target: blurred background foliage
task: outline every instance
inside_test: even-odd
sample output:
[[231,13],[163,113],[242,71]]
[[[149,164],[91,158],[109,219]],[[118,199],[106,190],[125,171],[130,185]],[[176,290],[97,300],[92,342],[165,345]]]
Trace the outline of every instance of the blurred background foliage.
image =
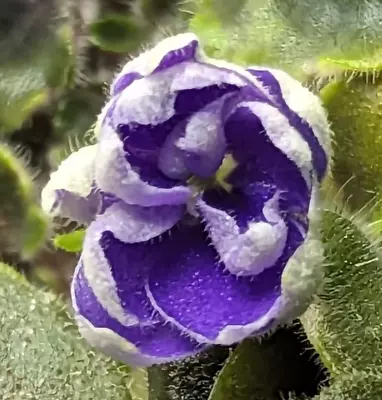
[[[0,0],[0,262],[0,290],[0,389],[4,399],[57,399],[196,400],[276,400],[280,399],[365,400],[382,398],[382,354],[381,339],[382,305],[379,294],[382,283],[380,245],[381,232],[382,120],[382,94],[380,72],[382,65],[382,1],[376,0]],[[191,30],[198,34],[208,55],[245,65],[265,65],[285,69],[322,97],[333,131],[332,172],[323,188],[323,220],[320,227],[325,245],[325,277],[311,306],[300,320],[260,341],[249,339],[232,348],[216,347],[192,359],[144,370],[132,370],[94,352],[80,339],[71,319],[68,288],[85,232],[64,220],[48,220],[39,207],[40,193],[50,174],[67,155],[93,140],[93,126],[108,94],[108,85],[124,63],[165,36]]]

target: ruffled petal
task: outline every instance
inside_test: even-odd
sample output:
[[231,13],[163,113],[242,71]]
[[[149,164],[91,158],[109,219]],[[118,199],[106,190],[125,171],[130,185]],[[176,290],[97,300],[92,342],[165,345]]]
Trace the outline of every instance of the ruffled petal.
[[225,180],[233,188],[230,192],[211,190],[205,192],[198,204],[199,211],[205,222],[211,239],[222,261],[230,272],[237,275],[255,275],[274,265],[282,255],[287,242],[288,233],[287,220],[297,221],[303,236],[308,230],[308,214],[311,197],[312,181],[310,177],[311,161],[309,148],[297,131],[290,126],[283,115],[270,104],[256,102],[240,103],[226,120],[225,129],[228,147],[239,164]]
[[230,95],[226,95],[204,108],[190,117],[185,128],[183,137],[179,138],[176,144],[184,153],[185,165],[189,171],[198,176],[204,178],[210,177],[216,172],[221,164],[225,154],[226,148],[226,143],[223,126],[224,121],[223,108],[226,100]]
[[[279,193],[276,192],[273,197],[267,199],[270,193],[266,193],[265,199],[255,195],[250,199],[238,199],[234,207],[224,208],[224,202],[217,202],[223,209],[219,209],[211,206],[202,200],[198,201],[198,208],[206,223],[209,235],[220,258],[229,272],[239,276],[254,276],[275,265],[284,252],[288,235],[288,229],[284,219],[280,216],[279,205]],[[236,214],[239,206],[244,206],[248,210],[240,209],[241,216],[246,215],[245,219],[239,217],[241,227],[230,214]],[[231,195],[231,204],[235,201]],[[234,197],[240,197],[240,193]]]
[[[292,184],[290,173],[297,174],[300,178],[296,181],[301,182],[301,177],[305,180],[305,185],[310,189],[312,185],[312,174],[313,170],[312,159],[312,153],[307,143],[301,136],[300,132],[290,125],[287,118],[275,107],[269,104],[261,102],[254,101],[240,103],[232,112],[227,119],[225,128],[228,142],[231,147],[233,156],[241,162],[248,160],[253,154],[265,164],[265,158],[268,157],[268,165],[274,164],[273,168],[268,169],[264,171],[274,175],[276,170],[277,174],[281,174],[281,170],[284,166],[288,168],[286,173],[283,176],[285,184]],[[271,156],[278,157],[272,160]],[[255,145],[259,147],[251,147]]]
[[297,81],[284,72],[279,70],[259,67],[252,67],[247,70],[256,77],[266,88],[271,95],[280,112],[286,116],[290,125],[297,130],[308,145],[312,154],[312,163],[318,180],[322,180],[325,175],[328,164],[328,158],[330,150],[330,130],[324,110],[318,97],[305,88]]
[[[127,326],[122,324],[110,315],[104,308],[95,294],[86,277],[82,261],[79,262],[72,284],[72,298],[76,314],[76,318],[81,334],[90,344],[109,355],[132,366],[147,366],[171,361],[180,358],[192,355],[202,350],[205,346],[201,345],[192,339],[184,335],[177,329],[162,319],[146,302],[147,314],[152,316],[151,320],[139,321]],[[133,291],[130,296],[135,296]]]
[[171,37],[161,41],[158,45],[142,54],[125,65],[120,73],[116,77],[111,87],[110,91],[112,96],[116,95],[126,88],[136,80],[156,72],[164,70],[187,61],[195,61],[203,57],[198,38],[192,32]]
[[[140,169],[131,165],[126,159],[123,144],[114,130],[109,126],[103,126],[103,133],[107,128],[109,131],[106,138],[103,139],[99,146],[99,150],[95,170],[95,180],[97,185],[104,191],[112,194],[129,204],[147,207],[162,205],[174,205],[185,204],[192,194],[191,190],[187,187],[164,177],[159,174],[157,169],[152,170],[149,165],[144,165],[146,174],[146,182],[140,175]],[[162,182],[169,183],[167,186]],[[142,165],[141,161],[138,165]],[[151,175],[147,173],[151,171]]]
[[117,201],[110,205],[102,215],[97,218],[97,225],[103,226],[104,231],[112,231],[116,238],[126,243],[134,243],[145,242],[162,234],[173,227],[183,216],[186,209],[186,205],[176,205],[170,206],[166,205],[154,207],[144,207],[127,204],[121,201]]
[[97,145],[87,146],[73,153],[66,159],[62,162],[57,171],[52,173],[49,181],[42,192],[41,202],[43,210],[53,217],[58,216],[68,218],[86,224],[91,222],[94,218],[100,206],[100,197],[98,192],[94,185],[94,164],[97,152]]
[[[221,133],[221,123],[215,119],[211,121],[206,121],[206,116],[210,119],[215,116],[208,107],[223,97],[239,91],[245,83],[238,74],[208,65],[185,62],[135,82],[113,99],[105,114],[103,122],[100,126],[99,143],[99,151],[96,168],[96,183],[102,190],[114,194],[128,203],[146,206],[165,204],[179,204],[186,201],[189,194],[179,178],[187,175],[185,169],[192,171],[198,168],[198,160],[202,167],[204,175],[212,174],[218,167],[221,161],[224,145],[224,137]],[[202,119],[211,125],[204,127],[205,132],[214,132],[214,136],[196,152],[192,146],[200,142],[201,134],[195,135],[195,128]],[[170,158],[163,154],[163,148],[171,148],[168,138],[177,136],[185,141],[178,146],[181,151],[174,160],[175,165],[171,165]],[[206,151],[214,149],[213,157],[207,157]],[[163,164],[163,158],[167,158],[168,164]],[[182,154],[184,161],[178,160]],[[180,168],[181,175],[175,172]],[[184,134],[179,130],[185,128]],[[169,170],[170,176],[165,175]]]
[[[151,314],[150,309],[146,314],[140,305],[147,302],[142,283],[152,260],[147,253],[150,240],[159,236],[174,226],[182,216],[185,206],[161,206],[150,208],[128,205],[119,200],[112,204],[90,224],[87,230],[81,256],[85,275],[97,298],[109,315],[124,325],[130,325],[149,318]],[[113,232],[116,241],[126,242],[126,250],[119,249],[117,256],[123,258],[117,260],[115,264],[110,265],[113,254],[107,252],[109,248],[107,232]],[[127,244],[131,244],[130,248]]]
[[261,334],[278,324],[279,318],[284,312],[284,301],[282,297],[281,276],[285,265],[296,249],[303,241],[300,231],[291,224],[288,228],[288,240],[282,256],[274,266],[253,277],[239,277],[228,272],[223,264],[219,263],[218,256],[214,248],[209,245],[206,233],[197,225],[174,227],[170,235],[156,245],[156,266],[150,272],[147,288],[147,292],[154,307],[164,318],[201,342],[229,345],[253,334]]

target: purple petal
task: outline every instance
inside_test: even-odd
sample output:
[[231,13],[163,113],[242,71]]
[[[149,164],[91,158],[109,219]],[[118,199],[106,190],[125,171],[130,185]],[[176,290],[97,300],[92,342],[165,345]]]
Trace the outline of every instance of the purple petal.
[[[96,183],[102,190],[113,194],[130,204],[138,204],[144,206],[185,203],[189,195],[188,189],[181,185],[179,181],[166,176],[159,168],[159,156],[167,138],[175,130],[188,118],[211,103],[225,95],[238,91],[243,82],[236,74],[207,65],[184,64],[141,80],[135,84],[125,90],[113,100],[113,106],[108,107],[108,111],[100,128],[98,161],[96,167]],[[214,158],[213,167],[220,162],[221,149]],[[205,161],[206,166],[211,170],[211,166]],[[190,156],[186,153],[185,158]]]
[[[165,321],[156,313],[148,299],[144,287],[149,272],[155,259],[152,255],[154,246],[149,241],[127,244],[115,237],[130,239],[124,226],[118,226],[117,221],[110,220],[111,215],[107,215],[108,211],[112,212],[112,205],[88,227],[82,255],[72,283],[72,296],[79,326],[84,337],[93,345],[110,355],[133,365],[147,365],[164,362],[189,355],[201,350],[202,346],[181,333],[173,326]],[[121,223],[128,223],[129,214],[121,215]],[[148,232],[147,238],[153,236]],[[113,229],[115,233],[105,229]]]
[[188,33],[165,39],[153,48],[147,51],[125,65],[121,72],[117,76],[111,87],[111,96],[116,95],[126,88],[136,80],[154,73],[165,70],[187,61],[194,61],[203,59],[204,57],[199,47],[199,43],[196,36]]
[[166,69],[170,68],[180,63],[187,61],[196,61],[197,58],[196,55],[199,45],[199,41],[195,38],[188,43],[188,44],[183,47],[177,48],[173,50],[168,51],[163,57],[159,63],[159,65],[155,68],[154,72],[162,71]]
[[168,135],[163,144],[159,152],[158,157],[158,167],[163,174],[172,179],[179,180],[184,180],[188,179],[191,175],[191,171],[186,167],[186,159],[183,151],[177,145],[178,140],[183,137],[185,130],[185,126],[187,125],[187,121],[185,119],[183,122],[179,123],[175,129]]
[[[89,343],[107,354],[132,366],[148,366],[154,364],[167,362],[194,354],[203,350],[203,346],[184,335],[157,315],[153,309],[149,309],[148,314],[153,318],[141,324],[125,326],[110,316],[100,303],[85,276],[81,261],[77,268],[72,285],[72,296],[77,320],[81,333]],[[145,307],[149,307],[145,301]]]
[[226,141],[224,136],[223,125],[224,118],[222,114],[222,109],[228,96],[224,96],[191,116],[185,128],[184,136],[177,141],[177,147],[184,151],[185,155],[185,166],[194,174],[198,176],[207,178],[215,174],[222,162],[225,155],[226,147]]
[[[210,237],[222,261],[230,272],[237,275],[256,275],[275,264],[283,253],[287,242],[288,232],[286,221],[300,219],[305,223],[301,231],[305,235],[307,228],[307,217],[311,196],[307,182],[304,176],[309,164],[309,154],[304,146],[300,151],[297,132],[293,131],[284,140],[283,135],[289,133],[284,126],[282,132],[277,132],[278,124],[278,111],[265,103],[254,103],[253,109],[248,106],[239,105],[228,118],[225,125],[225,131],[229,150],[240,163],[225,180],[233,187],[230,193],[214,190],[206,191],[202,199],[198,203],[198,208],[207,226]],[[268,130],[265,129],[260,118],[256,115],[256,111],[261,111],[260,115],[267,124]],[[264,112],[264,106],[271,111],[267,116]]]
[[[129,204],[133,204],[140,205],[145,207],[163,205],[185,204],[192,193],[190,189],[185,186],[179,185],[172,180],[172,185],[163,188],[163,182],[171,182],[170,180],[160,176],[159,171],[155,169],[153,175],[147,174],[150,169],[150,165],[144,165],[143,171],[146,172],[146,178],[146,182],[141,178],[139,168],[135,169],[126,159],[123,144],[114,131],[110,126],[103,126],[103,134],[108,137],[102,140],[99,145],[99,151],[95,171],[95,179],[97,186],[104,191],[112,194]],[[109,129],[109,133],[105,134],[105,129]],[[139,167],[143,164],[139,162]]]
[[[290,86],[293,79],[280,71],[282,79],[280,82],[271,70],[259,69],[252,68],[247,70],[256,77],[266,88],[272,96],[279,109],[288,119],[290,125],[297,130],[308,144],[313,158],[312,162],[318,178],[321,181],[325,175],[328,163],[328,158],[325,150],[321,144],[315,132],[307,121],[302,118],[299,114],[291,109],[288,104],[288,97],[291,102],[290,96],[295,96],[296,101],[303,102],[302,98],[306,97],[305,109],[309,109],[309,101],[313,95],[306,89],[302,87],[300,83],[296,82],[292,87],[293,92],[284,97],[283,90],[281,84],[287,78],[287,85]],[[310,114],[319,113],[321,108],[314,102]],[[326,136],[329,130],[326,125]],[[323,118],[324,122],[327,119]]]
[[126,88],[131,85],[134,81],[143,77],[140,73],[136,72],[125,72],[117,77],[114,82],[111,86],[110,92],[111,96],[115,96],[116,95]]
[[[309,207],[311,180],[309,172],[311,155],[309,149],[303,146],[304,142],[299,137],[297,132],[287,125],[277,125],[283,121],[277,110],[268,105],[259,103],[246,103],[237,107],[228,118],[225,125],[225,132],[229,149],[233,155],[240,163],[230,176],[229,183],[245,191],[250,190],[254,183],[263,182],[271,185],[280,190],[283,209],[306,213]],[[267,130],[262,122],[266,122]]]
[[[219,255],[220,259],[230,273],[240,276],[251,276],[258,275],[266,269],[274,266],[284,252],[288,235],[288,231],[287,226],[279,211],[279,195],[277,192],[273,197],[268,200],[263,198],[259,203],[257,198],[247,199],[247,203],[254,202],[250,205],[253,212],[258,208],[256,215],[247,214],[247,222],[244,227],[240,227],[236,221],[235,217],[230,216],[227,210],[223,210],[213,207],[201,200],[198,203],[198,208],[206,223],[209,235]],[[243,201],[240,201],[233,209],[234,214]],[[243,210],[238,211],[243,213]]]
[[55,200],[48,214],[65,218],[85,224],[88,224],[93,221],[97,213],[100,209],[101,200],[99,191],[94,187],[87,196],[82,196],[64,189],[59,189],[55,191]]
[[[83,248],[82,257],[86,276],[101,304],[109,314],[121,323],[129,325],[133,322],[150,316],[143,315],[140,304],[144,302],[146,297],[143,290],[145,274],[150,266],[151,259],[147,251],[148,245],[150,240],[159,236],[174,226],[182,216],[185,206],[161,206],[150,208],[145,208],[138,206],[131,206],[120,201],[112,204],[91,224],[87,230]],[[120,249],[117,256],[123,255],[125,261],[121,263],[121,258],[116,264],[110,263],[110,258],[114,257],[108,253],[108,241],[105,237],[105,232],[112,232],[117,241],[131,244],[130,248],[126,243],[126,249],[123,253]],[[116,277],[114,273],[131,274],[126,281],[121,277]],[[124,292],[132,301],[137,302],[137,307],[131,305],[129,300],[125,297]],[[114,270],[115,266],[122,267],[118,270]],[[128,268],[123,267],[125,262]]]
[[278,322],[276,318],[283,313],[283,300],[281,296],[281,275],[287,261],[303,241],[300,232],[292,226],[288,226],[289,235],[284,254],[274,266],[253,277],[241,277],[228,273],[223,265],[219,264],[217,252],[208,243],[208,238],[200,226],[183,226],[178,229],[174,228],[173,232],[156,246],[156,265],[150,272],[147,291],[154,307],[162,316],[200,341],[229,345],[253,334],[261,334]]
[[154,207],[144,207],[133,205],[129,205],[121,201],[117,201],[110,205],[103,214],[97,218],[97,223],[104,231],[112,231],[117,238],[125,243],[135,243],[147,241],[162,234],[173,227],[184,215],[186,207],[183,205],[165,205]]
[[[299,160],[309,160],[309,156],[304,153],[300,156],[299,149],[295,150],[296,146],[293,136],[286,137],[283,141],[283,148],[279,148],[271,139],[268,132],[264,127],[259,117],[249,107],[239,106],[228,118],[225,125],[225,133],[229,148],[233,155],[241,164],[234,170],[227,181],[235,187],[239,188],[250,196],[253,188],[257,190],[262,184],[271,186],[281,191],[281,201],[283,205],[282,209],[296,212],[307,213],[310,199],[310,178],[304,179],[305,172],[302,168],[308,168]],[[287,132],[284,128],[280,133]]]

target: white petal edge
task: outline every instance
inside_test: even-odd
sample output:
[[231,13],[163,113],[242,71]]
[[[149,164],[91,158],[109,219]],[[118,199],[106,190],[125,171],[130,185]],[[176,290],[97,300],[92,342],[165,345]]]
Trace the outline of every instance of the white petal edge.
[[319,97],[313,93],[299,82],[282,70],[255,66],[251,66],[249,69],[268,71],[276,78],[281,88],[282,96],[289,107],[293,111],[297,114],[309,124],[328,157],[330,160],[331,148],[331,139],[332,133],[327,118],[327,114]]
[[94,163],[97,152],[97,145],[86,146],[73,153],[61,163],[56,171],[51,174],[50,179],[42,191],[41,196],[41,206],[46,213],[53,216],[60,216],[60,204],[56,208],[57,191],[64,190],[80,197],[85,198],[91,193],[94,181]]
[[163,202],[158,202],[157,197],[162,195],[166,197],[166,204],[171,204],[175,205],[186,204],[191,194],[190,189],[184,186],[180,186],[168,189],[159,188],[148,184],[142,181],[137,173],[133,171],[125,156],[123,145],[117,134],[108,123],[103,128],[105,137],[99,145],[99,149],[95,171],[95,179],[97,186],[106,192],[113,194],[127,203],[127,204],[138,205],[145,207],[163,205]]
[[[115,319],[121,324],[125,326],[132,326],[139,324],[139,319],[134,315],[128,312],[123,308],[117,292],[116,284],[112,275],[111,269],[102,249],[99,242],[104,231],[104,225],[96,220],[89,227],[86,233],[81,259],[85,276],[91,289],[101,305],[109,315]],[[80,263],[77,268],[79,268]]]
[[265,132],[275,147],[282,151],[291,161],[293,161],[300,171],[308,186],[309,189],[312,185],[311,178],[311,171],[313,170],[312,159],[312,155],[308,143],[303,139],[298,131],[290,125],[288,119],[274,107],[268,104],[259,102],[243,102],[238,105],[237,108],[245,107],[254,113],[260,120],[265,130]]
[[[194,41],[200,42],[198,38],[194,33],[184,33],[166,38],[153,47],[144,52],[137,57],[128,62],[116,76],[113,81],[117,83],[123,76],[133,72],[136,72],[143,76],[148,76],[156,69],[163,58],[168,52],[183,48]],[[204,58],[204,54],[199,45],[196,52],[196,57],[200,60]],[[114,93],[114,85],[111,85],[110,93]]]

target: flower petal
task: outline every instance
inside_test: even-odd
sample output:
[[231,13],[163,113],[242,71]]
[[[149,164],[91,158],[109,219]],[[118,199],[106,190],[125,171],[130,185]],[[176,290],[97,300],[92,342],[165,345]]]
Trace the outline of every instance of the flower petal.
[[293,219],[301,220],[301,229],[303,236],[308,228],[307,219],[311,197],[310,187],[312,183],[309,175],[310,161],[310,153],[305,142],[299,137],[298,132],[286,124],[281,125],[286,119],[270,104],[252,102],[239,104],[226,121],[225,130],[228,147],[239,164],[225,180],[233,187],[230,193],[214,190],[206,191],[198,204],[199,211],[206,223],[210,237],[222,261],[231,273],[239,275],[255,275],[274,265],[282,254],[287,241],[288,231],[286,221]]
[[[161,150],[169,136],[189,118],[223,96],[236,92],[245,84],[238,74],[209,65],[192,63],[184,63],[133,83],[118,96],[111,100],[113,104],[109,106],[100,127],[99,142],[99,155],[96,167],[96,184],[104,191],[110,192],[130,204],[138,204],[144,206],[167,204],[178,204],[186,202],[189,195],[188,189],[181,185],[181,181],[173,179],[175,175],[166,176],[159,167],[159,161],[161,157]],[[212,163],[208,160],[214,169],[220,162],[222,145],[220,145]],[[192,154],[183,151],[185,160]],[[164,169],[177,168],[169,165]],[[186,174],[183,169],[181,175]],[[208,164],[205,160],[204,167]],[[175,163],[180,164],[178,159]]]
[[[255,144],[273,154],[271,155],[283,154],[283,157],[277,156],[280,161],[288,167],[288,173],[293,170],[292,164],[286,160],[288,159],[294,163],[294,168],[304,179],[309,189],[312,184],[312,173],[313,169],[312,160],[312,154],[308,144],[302,137],[299,131],[290,125],[288,119],[275,107],[264,102],[251,101],[241,103],[235,108],[227,119],[225,128],[228,142],[232,147],[233,156],[240,161],[245,161],[250,156],[254,154],[258,157],[262,154],[259,148],[248,146]],[[271,170],[277,169],[277,163]],[[289,177],[285,182],[291,181]],[[265,154],[262,158],[264,163]]]
[[118,94],[136,80],[149,75],[155,72],[161,71],[187,61],[199,59],[203,57],[199,44],[198,38],[193,33],[186,33],[167,38],[163,40],[157,45],[126,64],[122,70],[115,79],[110,91],[112,96]]
[[184,335],[174,327],[167,323],[157,315],[154,319],[155,311],[151,308],[150,313],[153,317],[152,321],[147,321],[142,325],[138,323],[133,325],[125,326],[112,317],[102,306],[85,276],[83,265],[81,261],[76,270],[72,285],[72,295],[73,303],[76,313],[76,318],[81,334],[89,343],[107,354],[132,366],[147,366],[171,361],[183,357],[189,356],[203,350],[203,346],[192,339]]
[[288,119],[290,125],[297,130],[308,144],[312,155],[312,162],[318,179],[322,180],[325,175],[328,164],[328,156],[330,149],[330,130],[324,110],[318,97],[305,88],[297,81],[284,72],[279,70],[259,67],[252,67],[247,70],[256,77],[266,88],[272,96],[279,109]]
[[[243,226],[239,226],[234,217],[230,216],[228,210],[220,209],[211,206],[202,200],[198,201],[198,208],[206,223],[209,235],[222,261],[229,272],[239,276],[256,275],[268,268],[273,267],[282,255],[287,242],[288,232],[287,226],[279,211],[279,193],[270,198],[267,192],[265,199],[260,196],[254,196],[250,200],[240,199],[234,207],[228,209],[236,214],[239,206],[249,207],[247,216],[244,209],[240,209],[241,216],[245,215],[247,220],[240,218]],[[240,197],[239,193],[236,197]]]
[[65,217],[83,223],[90,223],[99,209],[100,199],[94,184],[94,163],[97,152],[97,146],[93,145],[84,147],[73,153],[66,159],[62,162],[57,171],[52,173],[49,181],[43,190],[41,199],[42,207],[47,213],[53,216]]
[[283,255],[274,266],[253,277],[239,277],[227,272],[225,266],[219,263],[214,248],[208,245],[208,238],[199,225],[184,225],[179,228],[174,227],[172,233],[155,246],[156,265],[150,272],[147,288],[147,292],[154,307],[164,318],[201,342],[229,345],[253,334],[262,334],[278,323],[278,317],[284,313],[281,291],[281,275],[288,260],[303,240],[299,231],[291,224],[288,228],[289,234]]
[[157,170],[152,171],[148,165],[144,171],[151,172],[145,181],[141,178],[139,168],[134,168],[126,159],[123,147],[123,143],[119,138],[117,134],[110,126],[102,128],[105,135],[105,129],[109,130],[108,137],[103,139],[99,146],[99,151],[95,171],[95,179],[97,186],[106,192],[111,193],[129,204],[133,204],[140,205],[145,207],[163,205],[168,205],[185,204],[192,193],[190,189],[173,181],[166,188],[163,182],[167,183],[171,181],[160,175]]
[[224,136],[223,123],[224,123],[223,108],[227,98],[227,94],[191,116],[186,125],[183,137],[179,138],[176,145],[185,153],[185,165],[189,171],[200,177],[206,178],[215,174],[221,164],[225,154],[226,148],[226,141]]
[[[161,206],[150,208],[128,205],[120,201],[113,203],[91,223],[86,233],[82,254],[85,275],[99,301],[105,310],[115,319],[124,325],[130,325],[145,318],[149,318],[149,314],[143,314],[139,304],[144,303],[146,297],[144,293],[142,280],[145,272],[149,266],[149,260],[146,254],[147,246],[138,243],[145,243],[165,232],[176,224],[184,212],[186,206]],[[108,243],[105,237],[105,232],[113,232],[113,237],[126,243],[135,244],[137,246],[127,247],[125,252],[126,262],[130,266],[128,271],[134,278],[124,280],[124,275],[118,279],[114,276],[113,266],[109,264],[109,260],[105,254],[105,248],[108,248]],[[125,308],[130,304],[125,295],[132,297],[138,305],[136,309],[132,306]],[[125,268],[122,268],[115,273],[125,273]],[[122,288],[118,287],[121,282],[123,284]],[[133,255],[128,255],[130,250]],[[136,282],[137,278],[141,281]]]
[[183,216],[186,209],[186,205],[176,205],[170,206],[166,205],[154,207],[144,207],[133,205],[129,205],[121,201],[118,201],[109,206],[103,214],[97,218],[97,224],[103,227],[105,231],[112,231],[116,238],[126,243],[135,243],[144,242],[160,235],[173,227]]

